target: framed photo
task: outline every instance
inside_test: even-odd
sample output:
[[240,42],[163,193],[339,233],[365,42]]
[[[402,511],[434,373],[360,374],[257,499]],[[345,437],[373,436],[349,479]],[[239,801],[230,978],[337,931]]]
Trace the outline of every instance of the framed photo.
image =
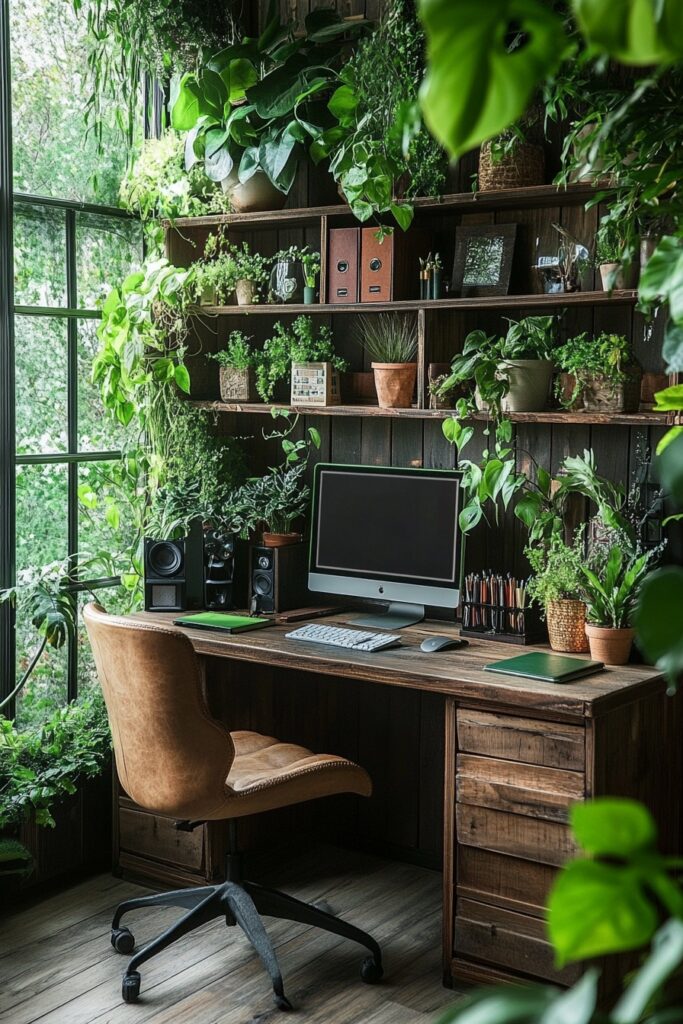
[[504,295],[508,293],[517,231],[517,224],[483,225],[461,226],[456,229],[455,256],[452,280],[452,293],[462,297]]

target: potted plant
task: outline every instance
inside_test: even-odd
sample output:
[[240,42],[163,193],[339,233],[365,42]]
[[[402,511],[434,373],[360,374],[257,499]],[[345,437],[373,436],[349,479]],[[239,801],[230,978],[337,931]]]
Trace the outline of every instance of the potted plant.
[[311,316],[298,316],[291,326],[289,334],[289,351],[291,363],[291,403],[330,405],[340,403],[340,373],[347,369],[348,363],[335,353],[331,329],[324,325],[315,333]]
[[611,220],[603,219],[596,235],[596,254],[595,259],[599,269],[603,290],[622,289],[633,287],[635,283],[635,269],[632,263],[627,265],[624,261],[625,239],[620,233],[617,225]]
[[196,300],[202,305],[227,305],[233,302],[236,281],[235,272],[235,262],[230,250],[226,234],[222,231],[209,233],[205,243],[203,258],[194,264],[195,277],[194,288]]
[[308,253],[308,247],[301,248],[295,244],[285,249],[278,251],[273,258],[269,281],[269,302],[274,303],[301,303],[305,293],[305,270],[303,261],[304,255]]
[[265,476],[248,481],[244,486],[244,498],[253,510],[253,518],[263,526],[262,543],[268,547],[279,547],[301,542],[301,533],[292,529],[294,523],[306,513],[309,507],[310,489],[304,481],[303,475],[306,467],[306,460],[272,470]]
[[533,105],[519,123],[513,125],[503,133],[484,143],[480,148],[478,174],[478,190],[483,191],[494,191],[504,189],[542,185],[545,181],[545,154],[543,146],[542,114],[539,107]]
[[251,343],[252,339],[239,330],[230,332],[226,349],[210,356],[219,364],[219,382],[221,399],[225,402],[250,402],[255,400],[255,369],[258,359],[257,354]]
[[275,323],[271,337],[266,340],[256,368],[256,389],[263,402],[270,403],[273,399],[279,385],[290,380],[293,363],[306,364],[310,363],[327,364],[330,376],[333,370],[338,373],[346,368],[346,362],[334,353],[331,330],[324,325],[315,333],[311,317],[300,315],[288,327],[279,321]]
[[556,364],[571,380],[571,390],[567,378],[558,382],[555,389],[564,408],[575,408],[577,403],[581,401],[585,410],[593,412],[635,412],[639,410],[642,372],[633,355],[630,342],[623,336],[604,332],[592,339],[586,331],[566,341],[555,353]]
[[222,183],[236,212],[281,209],[293,184],[299,160],[306,153],[307,145],[318,137],[330,119],[320,101],[336,82],[335,66],[346,43],[368,25],[364,20],[349,22],[328,7],[309,12],[305,20],[305,32],[298,33],[295,20],[282,26],[277,3],[269,4],[267,22],[258,38],[246,38],[221,50],[181,77],[171,104],[171,124],[176,130],[187,132],[185,158],[188,170],[201,161],[208,179]]
[[525,551],[533,573],[527,588],[529,599],[539,605],[547,622],[550,645],[554,651],[580,653],[588,650],[585,627],[586,615],[586,605],[583,599],[584,580],[583,575],[584,549],[582,533],[578,530],[572,544],[567,546],[558,532],[552,535],[548,544],[527,547]]
[[383,408],[407,408],[411,406],[416,382],[417,365],[414,359],[417,349],[417,328],[408,318],[397,313],[393,314],[382,313],[376,316],[363,316],[360,322],[360,340],[371,360],[379,406]]
[[306,246],[301,252],[301,261],[303,269],[305,285],[304,288],[304,304],[314,304],[316,299],[316,281],[320,273],[321,267],[320,253],[316,251],[310,251]]
[[587,600],[587,615],[586,632],[590,646],[591,658],[609,665],[624,665],[629,660],[634,634],[631,622],[639,592],[652,560],[652,553],[630,554],[629,546],[618,542],[610,548],[605,559],[604,552],[598,547],[597,557],[593,557],[593,569],[582,565],[583,585]]
[[240,246],[231,244],[229,252],[232,258],[234,267],[235,291],[238,305],[249,305],[259,302],[260,288],[268,279],[269,260],[257,253],[252,253],[248,244],[245,240]]

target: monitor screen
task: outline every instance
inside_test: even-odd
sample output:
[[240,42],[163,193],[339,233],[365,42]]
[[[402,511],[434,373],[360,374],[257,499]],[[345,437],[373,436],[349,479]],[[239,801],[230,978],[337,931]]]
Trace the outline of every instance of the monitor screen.
[[448,471],[412,470],[353,467],[317,466],[310,567],[311,572],[341,577],[394,581],[408,585],[450,588],[458,587],[458,543],[459,475]]

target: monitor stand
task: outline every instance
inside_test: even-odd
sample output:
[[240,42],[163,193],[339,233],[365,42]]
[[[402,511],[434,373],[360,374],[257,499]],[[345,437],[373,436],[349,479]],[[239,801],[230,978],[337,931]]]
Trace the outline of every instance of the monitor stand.
[[384,629],[400,629],[421,622],[425,617],[425,609],[424,605],[396,602],[390,602],[386,611],[361,616],[352,620],[354,625]]

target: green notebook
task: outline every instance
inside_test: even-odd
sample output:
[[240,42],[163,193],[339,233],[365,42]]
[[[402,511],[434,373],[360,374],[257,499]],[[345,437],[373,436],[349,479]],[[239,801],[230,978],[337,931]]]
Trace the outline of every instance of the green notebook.
[[274,624],[275,619],[217,612],[203,612],[181,617],[173,620],[174,624],[199,629],[224,631],[230,633],[238,633],[261,628]]
[[549,654],[542,652],[531,652],[516,657],[505,659],[485,666],[486,671],[515,675],[555,683],[567,683],[598,672],[604,669],[604,663],[556,654]]

